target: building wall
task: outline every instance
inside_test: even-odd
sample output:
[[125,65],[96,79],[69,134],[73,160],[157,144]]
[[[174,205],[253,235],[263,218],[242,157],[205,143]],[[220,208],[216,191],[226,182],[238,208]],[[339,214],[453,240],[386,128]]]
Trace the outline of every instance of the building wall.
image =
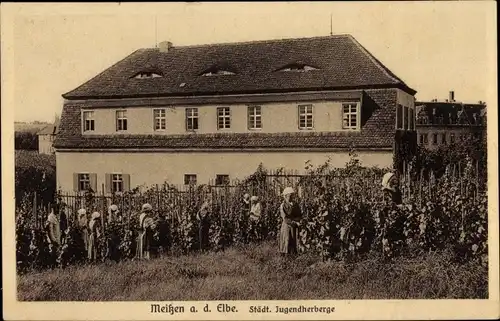
[[53,139],[53,135],[38,135],[38,141],[39,153],[42,154],[53,154],[54,152],[54,148],[52,147]]
[[396,89],[397,91],[397,103],[410,108],[414,109],[415,107],[415,97],[411,95],[400,89]]
[[[156,134],[160,135],[177,134],[189,134],[192,132],[186,130],[186,108],[198,108],[198,119],[199,129],[195,132],[202,133],[212,133],[221,132],[236,133],[255,132],[255,129],[248,129],[248,104],[234,104],[230,105],[219,104],[211,105],[156,107],[147,106],[119,108],[85,108],[81,110],[94,110],[95,131],[83,133],[92,135],[107,134]],[[349,102],[360,103],[352,100],[347,100],[343,102],[335,101],[327,101],[271,103],[260,103],[255,105],[261,106],[262,129],[256,131],[269,133],[286,132],[297,132],[302,131],[298,126],[298,106],[302,104],[313,104],[313,119],[315,131],[350,131],[342,129],[342,103]],[[217,107],[230,107],[231,115],[231,128],[217,130]],[[158,108],[166,108],[166,131],[154,131],[154,111]],[[116,111],[121,109],[127,110],[127,132],[116,133]]]
[[[453,139],[455,143],[459,142],[462,136],[469,137],[476,133],[480,133],[484,128],[480,126],[430,126],[417,126],[417,143],[429,149],[435,149],[439,147],[437,146],[443,145],[442,138],[444,136],[446,140],[445,144],[450,145]],[[437,143],[434,142],[434,137],[435,133],[437,136]],[[423,135],[427,135],[427,141],[426,143]]]
[[[332,166],[343,167],[350,158],[347,151],[337,152],[283,152],[279,151],[271,152],[230,152],[220,151],[216,153],[211,152],[74,152],[56,152],[57,171],[57,185],[64,191],[73,191],[73,178],[75,173],[95,173],[97,177],[97,186],[99,190],[105,182],[105,174],[118,173],[130,175],[130,188],[142,185],[161,184],[165,182],[173,184],[184,184],[184,174],[196,174],[198,184],[208,183],[209,180],[214,179],[216,174],[227,174],[232,179],[241,179],[255,172],[261,161],[265,168],[272,169],[283,167],[290,170],[304,171],[305,162],[309,160],[314,165],[324,164],[330,156]],[[393,158],[392,151],[358,151],[359,158],[363,165],[372,166],[387,167],[392,166]]]

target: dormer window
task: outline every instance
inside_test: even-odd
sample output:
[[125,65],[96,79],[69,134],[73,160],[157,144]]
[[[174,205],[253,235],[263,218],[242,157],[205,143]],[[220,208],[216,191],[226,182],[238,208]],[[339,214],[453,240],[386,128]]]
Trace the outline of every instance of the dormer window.
[[140,79],[160,78],[163,77],[160,73],[156,72],[148,71],[144,72],[140,72],[136,74],[133,78]]
[[209,69],[204,71],[201,75],[202,76],[220,76],[231,75],[235,75],[235,72],[231,71],[226,68],[223,68],[213,67]]
[[313,66],[301,63],[293,63],[295,64],[290,64],[283,67],[277,70],[277,71],[288,72],[306,72],[314,70],[318,70],[319,69]]

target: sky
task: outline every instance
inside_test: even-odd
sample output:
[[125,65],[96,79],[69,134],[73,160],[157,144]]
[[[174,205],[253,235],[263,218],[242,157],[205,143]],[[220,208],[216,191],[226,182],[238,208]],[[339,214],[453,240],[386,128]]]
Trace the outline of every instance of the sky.
[[417,92],[417,100],[446,99],[450,90],[454,91],[456,100],[468,102],[486,101],[489,105],[496,104],[496,80],[492,71],[496,72],[496,11],[494,2],[432,2],[391,2],[373,3],[369,2],[263,3],[231,3],[95,4],[9,4],[9,27],[6,33],[12,59],[9,71],[15,121],[53,121],[55,114],[60,114],[63,103],[61,95],[75,88],[139,48],[154,47],[156,42],[169,41],[176,45],[187,45],[330,35],[330,28],[334,34],[351,34],[376,57]]

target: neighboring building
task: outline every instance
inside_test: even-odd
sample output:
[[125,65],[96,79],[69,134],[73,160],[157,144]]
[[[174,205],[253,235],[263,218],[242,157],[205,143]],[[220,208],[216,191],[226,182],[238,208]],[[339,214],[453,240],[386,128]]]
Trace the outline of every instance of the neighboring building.
[[59,120],[57,117],[54,124],[50,124],[41,129],[37,134],[38,138],[38,150],[40,154],[54,154],[55,150],[53,146],[53,143],[57,134],[59,124]]
[[429,149],[434,149],[441,145],[448,145],[458,143],[463,140],[472,136],[478,137],[486,133],[486,104],[481,101],[476,104],[472,104],[459,102],[454,99],[454,92],[450,91],[449,98],[445,101],[440,101],[434,100],[426,102],[416,102],[417,118],[417,143]]
[[349,149],[353,147],[364,165],[392,166],[396,129],[415,131],[414,91],[376,59],[350,35],[176,47],[165,41],[158,48],[138,50],[74,90],[62,95],[65,99],[59,133],[55,142],[58,186],[63,190],[83,190],[89,187],[100,190],[102,185],[107,192],[125,190],[140,185],[160,184],[166,181],[173,184],[206,183],[211,179],[219,184],[252,174],[261,162],[268,169],[283,167],[293,170],[304,170],[306,160],[320,166],[330,158],[334,166],[344,166],[349,159]]

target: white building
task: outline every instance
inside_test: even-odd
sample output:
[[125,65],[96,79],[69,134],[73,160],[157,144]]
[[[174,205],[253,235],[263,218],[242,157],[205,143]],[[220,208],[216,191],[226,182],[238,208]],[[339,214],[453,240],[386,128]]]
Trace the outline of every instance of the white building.
[[59,132],[55,144],[56,149],[58,186],[63,190],[99,189],[104,184],[106,191],[121,191],[140,185],[160,184],[166,181],[173,184],[207,183],[211,178],[222,184],[227,179],[241,178],[254,172],[260,162],[268,169],[283,167],[303,171],[306,160],[318,165],[330,158],[333,165],[344,166],[349,159],[349,150],[354,147],[364,165],[392,166],[396,130],[415,130],[414,91],[388,70],[350,35],[322,37],[177,47],[167,42],[154,49],[140,49],[74,90],[63,95],[65,99]]

